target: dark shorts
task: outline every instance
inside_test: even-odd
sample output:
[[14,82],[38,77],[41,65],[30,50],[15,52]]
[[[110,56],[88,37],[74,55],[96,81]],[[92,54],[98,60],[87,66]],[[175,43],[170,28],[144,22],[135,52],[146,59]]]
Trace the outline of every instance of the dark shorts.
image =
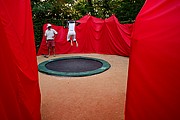
[[53,40],[47,40],[47,47],[54,47],[55,45],[55,41]]

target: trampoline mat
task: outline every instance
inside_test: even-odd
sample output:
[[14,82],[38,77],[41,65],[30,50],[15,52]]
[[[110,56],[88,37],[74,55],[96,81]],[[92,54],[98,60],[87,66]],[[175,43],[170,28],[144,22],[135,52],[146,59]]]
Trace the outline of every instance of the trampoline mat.
[[50,62],[45,65],[47,69],[48,69],[60,72],[83,72],[95,70],[102,67],[103,64],[100,62],[96,60],[89,59],[77,58],[72,58],[74,59],[70,59],[58,60]]
[[74,77],[87,76],[101,73],[109,69],[110,68],[110,64],[107,62],[101,59],[96,58],[92,58],[79,56],[72,56],[70,57],[65,57],[54,59],[53,59],[46,61],[43,62],[38,65],[38,69],[39,71],[50,75],[65,76],[70,76]]

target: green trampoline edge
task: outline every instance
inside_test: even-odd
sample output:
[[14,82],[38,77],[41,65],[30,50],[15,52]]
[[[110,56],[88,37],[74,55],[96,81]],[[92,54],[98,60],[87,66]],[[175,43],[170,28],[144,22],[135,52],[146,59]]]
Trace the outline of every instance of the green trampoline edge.
[[[96,58],[87,57],[77,56],[73,56],[69,57],[65,57],[59,58],[48,60],[43,62],[38,65],[38,70],[43,73],[50,75],[60,76],[75,77],[89,76],[101,73],[109,69],[112,66],[109,63],[104,60]],[[102,63],[102,66],[99,68],[95,70],[83,72],[60,72],[51,70],[46,68],[46,64],[48,64],[50,62],[60,60],[72,59],[74,58],[78,58],[92,60],[98,61]]]

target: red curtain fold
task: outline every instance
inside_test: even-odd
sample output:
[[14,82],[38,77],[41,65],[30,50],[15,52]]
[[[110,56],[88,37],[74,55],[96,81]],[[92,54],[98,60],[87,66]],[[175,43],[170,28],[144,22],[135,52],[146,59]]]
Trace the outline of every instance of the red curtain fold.
[[[85,16],[78,20],[81,24],[78,26],[76,26],[76,32],[77,36],[76,37],[79,44],[79,48],[74,45],[73,47],[70,46],[70,42],[69,44],[66,39],[67,37],[67,28],[63,28],[62,26],[58,26],[54,25],[52,27],[56,30],[58,31],[58,35],[56,39],[55,38],[56,46],[56,54],[80,53],[92,53],[109,54],[113,54],[125,56],[129,56],[131,36],[132,26],[132,24],[120,24],[114,14],[110,18],[106,19],[102,19],[94,17],[89,15],[85,15]],[[45,37],[43,36],[41,44],[38,53],[38,55],[47,54],[48,52],[45,40]],[[43,28],[43,32],[47,29],[45,24]]]
[[40,93],[38,79],[38,75],[36,55],[35,49],[34,38],[34,34],[32,22],[32,18],[30,2],[29,0],[18,0],[14,1],[8,0],[0,0],[1,7],[0,8],[0,34],[1,38],[0,51],[1,64],[0,75],[1,73],[0,82],[1,80],[0,89],[0,119],[3,120],[40,120]]
[[180,7],[180,0],[160,0],[162,1],[147,0],[144,5],[137,17],[134,26],[132,36],[130,61],[129,64],[129,69],[127,89],[126,105],[125,116],[125,120],[180,120],[180,115],[179,117],[180,109],[179,111],[180,105],[180,71],[179,73],[180,65],[180,41],[179,37],[180,33],[180,13],[179,15]]

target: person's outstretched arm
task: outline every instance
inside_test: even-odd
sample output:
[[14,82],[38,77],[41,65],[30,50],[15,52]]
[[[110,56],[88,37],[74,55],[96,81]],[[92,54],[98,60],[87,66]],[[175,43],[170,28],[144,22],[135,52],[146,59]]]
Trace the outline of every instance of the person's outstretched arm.
[[82,23],[75,21],[76,26],[77,26]]

